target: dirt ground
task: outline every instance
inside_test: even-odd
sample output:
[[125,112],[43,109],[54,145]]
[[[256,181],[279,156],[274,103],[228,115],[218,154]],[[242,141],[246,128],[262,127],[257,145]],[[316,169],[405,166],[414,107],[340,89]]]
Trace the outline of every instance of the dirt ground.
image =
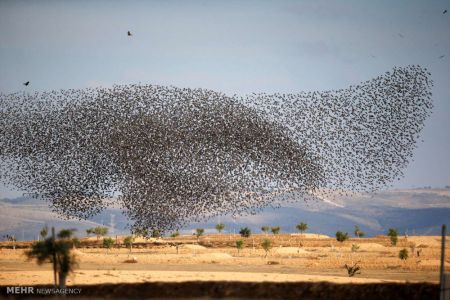
[[[137,239],[131,252],[121,244],[122,237],[117,237],[117,246],[109,250],[99,247],[101,240],[97,242],[95,238],[82,240],[82,246],[74,250],[79,265],[69,278],[68,285],[120,283],[171,282],[204,281],[276,282],[299,282],[370,283],[438,282],[440,251],[440,237],[401,237],[397,246],[393,247],[386,237],[353,239],[340,243],[334,239],[315,235],[255,235],[248,238],[224,234],[203,236],[198,240],[191,236],[160,239]],[[25,245],[16,244],[17,250],[10,249],[12,245],[4,242],[0,244],[0,285],[25,285],[52,284],[53,277],[51,264],[37,265],[35,261],[28,261],[24,255]],[[361,268],[361,274],[349,277],[343,265],[357,263]],[[265,252],[260,246],[262,239],[271,239],[274,246],[265,258]],[[398,252],[404,248],[408,249],[409,257],[405,262],[398,258]],[[238,238],[245,240],[245,248],[239,252],[233,245]],[[450,256],[447,254],[446,263],[450,268]],[[133,258],[135,263],[124,262]]]

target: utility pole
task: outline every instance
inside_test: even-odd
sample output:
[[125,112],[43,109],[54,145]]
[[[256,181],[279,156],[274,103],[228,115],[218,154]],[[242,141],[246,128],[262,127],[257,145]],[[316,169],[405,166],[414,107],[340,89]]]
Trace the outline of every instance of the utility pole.
[[446,226],[444,223],[442,226],[442,231],[441,256],[440,275],[440,300],[444,300],[446,299],[445,280],[445,270],[444,266],[445,262],[445,248],[446,230]]
[[111,234],[114,234],[115,221],[114,219],[115,215],[114,214],[110,214],[110,222]]
[[52,242],[53,262],[54,280],[54,284],[56,288],[57,286],[57,273],[56,256],[56,246],[55,242],[56,242],[55,232],[55,228],[53,226],[52,229]]

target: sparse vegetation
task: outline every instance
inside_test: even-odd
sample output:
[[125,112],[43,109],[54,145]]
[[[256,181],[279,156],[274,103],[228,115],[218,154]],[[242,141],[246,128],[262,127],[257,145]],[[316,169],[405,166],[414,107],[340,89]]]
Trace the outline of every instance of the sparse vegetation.
[[355,225],[354,235],[359,238],[364,237],[365,233],[358,227],[360,226]]
[[406,261],[408,259],[409,255],[408,251],[405,247],[403,250],[402,248],[399,252],[399,253],[398,257],[402,260]]
[[73,248],[79,247],[81,243],[79,239],[76,237],[74,237],[71,239]]
[[129,249],[129,253],[133,252],[132,251],[132,246],[135,239],[134,236],[130,235],[132,236],[127,236],[124,240],[123,242],[125,246]]
[[251,230],[247,227],[243,227],[245,228],[241,228],[239,232],[239,234],[243,237],[248,238],[251,234]]
[[349,233],[345,232],[346,233],[339,231],[336,232],[336,237],[337,241],[341,242],[341,243],[348,239],[348,234]]
[[57,235],[57,238],[62,239],[70,239],[72,238],[74,233],[75,233],[76,229],[61,229]]
[[242,240],[237,240],[236,243],[236,247],[238,252],[238,256],[239,254],[241,249],[243,249],[244,245],[244,241]]
[[220,223],[215,225],[215,229],[217,230],[219,234],[224,230],[225,226],[223,223]]
[[152,229],[151,237],[154,238],[160,238],[161,236],[161,232],[159,230],[155,229],[153,231]]
[[269,226],[262,226],[261,229],[261,231],[265,233],[266,234],[269,232],[270,228]]
[[173,232],[170,236],[171,238],[175,238],[179,236],[181,234],[177,231]]
[[149,237],[149,233],[147,229],[138,229],[133,232],[135,236],[139,236],[147,239]]
[[344,266],[345,269],[347,270],[349,278],[350,277],[352,277],[357,274],[361,274],[361,267],[356,263],[350,266],[346,264]]
[[308,228],[308,225],[305,223],[302,222],[296,225],[296,229],[299,230],[302,235],[304,231],[305,232]]
[[392,246],[395,246],[397,244],[398,238],[398,233],[397,229],[391,228],[389,228],[387,235],[388,236],[389,236],[391,243]]
[[199,240],[200,236],[202,236],[204,233],[204,229],[202,228],[196,228],[196,232],[197,240]]
[[107,253],[109,249],[113,246],[114,242],[114,240],[110,237],[108,237],[103,239],[103,247],[107,249]]
[[268,253],[272,247],[272,245],[271,240],[267,239],[264,239],[261,244],[261,245],[265,252],[265,258],[267,257]]
[[41,229],[40,233],[40,237],[43,239],[45,239],[47,237],[48,233],[48,226],[46,225]]
[[271,227],[271,232],[275,235],[279,234],[281,229],[279,226],[274,226],[276,227]]
[[14,251],[16,247],[16,242],[17,240],[15,236],[14,235],[10,235],[8,233],[5,237],[6,240],[12,243],[13,249]]
[[104,236],[108,234],[108,227],[98,226],[94,228],[87,229],[86,232],[88,236],[91,234],[95,234],[98,242],[99,238]]
[[[50,262],[56,265],[56,270],[58,274],[59,288],[65,288],[67,275],[72,272],[74,268],[77,264],[75,257],[71,252],[71,241],[66,238],[55,240],[51,237],[41,241],[37,242],[33,244],[31,250],[26,251],[25,254],[30,259],[36,258],[38,264],[40,265],[46,262]],[[65,235],[61,230],[58,234],[58,236],[63,236]]]
[[[80,251],[80,266],[84,269],[77,273],[77,280],[91,278],[93,283],[101,279],[102,275],[117,276],[115,272],[110,275],[97,272],[99,279],[95,278],[90,275],[81,273],[86,269],[92,270],[96,269],[108,271],[117,268],[122,268],[128,253],[128,260],[134,264],[133,269],[140,270],[146,270],[146,265],[151,257],[151,263],[160,264],[161,268],[167,264],[188,263],[182,267],[189,271],[191,264],[196,271],[200,268],[198,264],[212,264],[216,263],[236,266],[237,271],[250,260],[253,269],[264,273],[266,269],[258,269],[258,265],[262,267],[272,261],[277,261],[283,265],[301,268],[306,270],[319,270],[320,275],[330,275],[330,271],[339,268],[349,276],[358,277],[361,271],[357,267],[369,269],[363,273],[365,278],[371,278],[372,274],[378,274],[384,270],[400,270],[405,267],[405,279],[412,280],[416,278],[427,281],[429,271],[438,268],[438,261],[436,255],[440,248],[440,244],[435,237],[420,237],[412,236],[408,243],[402,243],[400,248],[386,248],[390,243],[385,235],[358,240],[354,238],[344,242],[345,248],[334,237],[328,238],[321,236],[319,240],[313,235],[303,236],[296,234],[283,233],[278,236],[266,236],[262,233],[256,234],[252,233],[251,237],[247,239],[240,236],[220,235],[207,236],[204,243],[195,244],[196,237],[186,235],[179,239],[164,238],[164,245],[152,247],[150,255],[148,249],[136,249],[138,240],[131,244],[132,236],[124,241],[125,236],[106,236],[97,243],[95,238],[82,240],[83,247]],[[22,276],[17,272],[8,279],[4,276],[0,280],[16,280],[23,283],[26,277],[31,280],[29,273],[35,272],[36,284],[45,283],[39,274],[38,269],[30,267],[36,260],[30,261],[27,266],[21,259],[24,247],[31,246],[31,242],[17,242],[15,253],[12,249],[11,243],[6,241],[0,244],[2,258],[11,260],[17,270],[32,269]],[[410,259],[417,254],[412,251],[424,248],[419,259]],[[142,265],[137,267],[132,257],[142,257]],[[147,248],[151,242],[147,242],[148,246],[143,245],[144,241],[139,237],[139,247]],[[399,252],[403,248],[407,249],[409,258]],[[264,239],[269,239],[271,243],[269,247],[262,244]],[[72,248],[73,239],[64,239]],[[299,241],[303,242],[304,250],[297,247]],[[388,271],[385,278],[395,279]],[[260,256],[261,264],[254,260],[256,256]],[[122,248],[114,249],[116,244],[121,244]],[[132,254],[137,251],[141,252],[139,256]],[[414,248],[408,248],[414,244],[419,245]],[[47,237],[51,236],[51,226]],[[99,253],[103,254],[103,258],[99,257]],[[347,277],[348,281],[354,277]],[[49,264],[48,271],[52,270]],[[349,269],[344,268],[345,263]],[[135,280],[140,280],[137,275]],[[262,276],[259,280],[265,280]],[[354,262],[358,263],[355,267]],[[65,236],[61,234],[56,236]]]

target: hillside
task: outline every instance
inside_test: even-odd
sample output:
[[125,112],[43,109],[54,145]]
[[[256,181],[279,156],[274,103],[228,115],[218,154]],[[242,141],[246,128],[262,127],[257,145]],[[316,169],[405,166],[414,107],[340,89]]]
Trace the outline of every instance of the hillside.
[[[338,229],[352,233],[356,224],[369,236],[384,234],[390,226],[397,228],[402,234],[406,233],[410,235],[438,235],[440,231],[440,225],[450,221],[450,189],[413,189],[385,191],[375,194],[360,194],[349,197],[335,195],[332,200],[323,198],[306,203],[301,200],[292,199],[278,208],[267,208],[255,215],[237,217],[225,216],[213,219],[205,223],[194,223],[181,230],[187,232],[196,227],[203,227],[208,232],[214,232],[214,225],[218,222],[225,222],[227,232],[238,232],[241,227],[247,226],[254,232],[260,232],[261,225],[281,226],[283,232],[295,232],[295,224],[301,221],[308,223],[310,232],[320,233],[333,236]],[[89,220],[84,221],[60,219],[43,201],[23,197],[21,198],[0,200],[0,235],[15,234],[18,239],[34,239],[44,224],[61,228],[78,228],[80,236],[84,235],[84,229],[103,224],[110,227],[113,217],[114,233],[122,234],[127,232],[126,226],[127,220],[117,208],[109,209]]]

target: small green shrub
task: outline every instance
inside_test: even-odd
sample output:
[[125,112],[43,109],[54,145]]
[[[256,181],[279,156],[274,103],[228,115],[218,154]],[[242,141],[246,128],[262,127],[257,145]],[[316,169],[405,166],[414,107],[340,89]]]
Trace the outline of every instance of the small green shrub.
[[356,263],[351,266],[345,264],[344,268],[347,270],[349,278],[350,277],[352,277],[357,274],[361,274],[361,267]]
[[109,249],[110,249],[114,243],[114,241],[111,237],[107,237],[103,239],[103,247]]
[[279,233],[281,229],[279,226],[275,226],[277,227],[272,227],[271,230],[274,235],[280,234]]
[[340,231],[337,231],[336,233],[336,237],[337,241],[342,242],[343,242],[348,239],[348,233],[346,232],[344,233]]
[[220,233],[222,232],[225,227],[226,226],[222,223],[217,224],[215,225],[215,229]]
[[245,228],[241,228],[239,232],[242,237],[246,237],[246,238],[250,236],[251,234],[251,230],[247,227],[243,227]]
[[196,235],[198,240],[200,237],[201,236],[204,234],[204,229],[202,228],[196,228]]
[[302,222],[296,225],[296,229],[300,231],[301,234],[308,229],[308,225],[305,223]]
[[409,255],[408,250],[405,248],[399,251],[399,255],[398,255],[400,259],[406,261],[408,259]]
[[265,252],[265,257],[267,257],[268,253],[272,247],[272,244],[270,240],[268,239],[264,239],[261,244],[261,245]]
[[244,245],[244,244],[243,240],[237,240],[236,243],[236,247],[238,251],[238,255],[239,254],[241,249],[243,249]]
[[389,228],[387,235],[388,236],[390,237],[391,245],[394,246],[397,244],[398,238],[398,230],[393,228]]
[[262,226],[261,229],[261,231],[267,234],[269,232],[270,228],[269,226]]

